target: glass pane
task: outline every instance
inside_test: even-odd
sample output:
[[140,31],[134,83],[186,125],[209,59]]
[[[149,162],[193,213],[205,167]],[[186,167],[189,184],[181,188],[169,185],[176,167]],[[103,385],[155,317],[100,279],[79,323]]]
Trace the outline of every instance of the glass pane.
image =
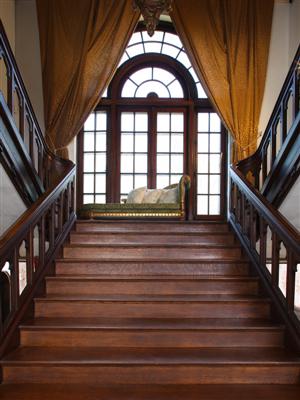
[[153,68],[153,79],[160,81],[164,84],[167,85],[173,81],[175,79],[176,79],[174,75],[168,71],[161,68]]
[[147,187],[147,175],[135,175],[135,188],[143,187]]
[[83,198],[83,204],[94,203],[94,196],[92,195],[84,195]]
[[169,134],[167,133],[158,133],[157,136],[157,152],[168,152],[170,151],[169,146]]
[[129,58],[125,52],[122,57],[118,66],[122,65],[122,64],[128,60]]
[[210,175],[210,191],[209,189],[210,194],[219,194],[220,192],[220,175]]
[[133,35],[131,37],[130,42],[129,40],[128,46],[141,42],[142,38],[141,40],[141,33],[139,32],[135,32],[137,33],[133,33]]
[[173,58],[176,58],[179,52],[179,49],[170,45],[166,44],[164,44],[162,48],[162,54],[164,54],[169,56]]
[[191,65],[191,64],[188,57],[185,52],[181,51],[177,58],[177,60],[181,63],[188,69]]
[[208,213],[208,196],[199,195],[198,197],[197,195],[197,213],[200,215],[207,215]]
[[133,188],[133,175],[121,175],[121,193],[128,194],[130,190],[134,189]]
[[134,57],[135,56],[140,54],[144,54],[143,44],[136,44],[134,45],[129,47],[128,46],[126,50],[130,58]]
[[96,115],[96,130],[101,131],[106,131],[106,120],[107,120],[106,116],[106,112],[97,112]]
[[210,134],[210,152],[220,152],[220,134]]
[[148,81],[144,83],[137,89],[135,97],[141,98],[146,97],[151,93],[156,93],[158,97],[165,98],[169,98],[170,96],[168,89],[161,82],[153,81]]
[[207,134],[198,134],[198,153],[207,153],[208,151],[208,143],[209,135]]
[[171,155],[171,172],[174,173],[182,173],[183,171],[183,155]]
[[121,156],[121,172],[133,172],[133,155],[123,154]]
[[209,118],[209,114],[207,113],[198,113],[198,132],[208,132],[209,130],[209,123],[208,125]]
[[161,43],[149,42],[147,43],[145,43],[145,52],[148,53],[160,53],[161,49]]
[[197,180],[197,192],[200,194],[208,194],[208,175],[198,175]]
[[157,185],[156,183],[157,188],[163,188],[169,185],[169,175],[157,175],[157,180],[156,178],[157,183]]
[[121,117],[121,131],[123,131],[132,132],[134,129],[134,114],[129,112],[122,112]]
[[199,154],[198,157],[198,172],[201,173],[208,173],[208,155],[204,154]]
[[199,83],[196,84],[198,94],[198,98],[207,98],[207,96],[201,84]]
[[133,150],[134,137],[133,133],[122,133],[121,136],[121,152],[133,152],[134,148]]
[[91,113],[87,119],[84,125],[84,130],[94,130],[95,128],[95,114],[93,113]]
[[84,151],[94,151],[94,132],[84,132]]
[[84,155],[84,169],[83,167],[84,172],[94,172],[94,154],[87,153],[85,154]]
[[160,173],[169,173],[169,155],[164,155],[158,154],[157,157],[157,172]]
[[219,116],[215,113],[211,113],[210,116],[210,131],[213,132],[220,132],[221,128],[221,125]]
[[96,136],[96,151],[106,151],[106,133],[98,133],[97,131]]
[[147,113],[136,113],[135,116],[135,131],[147,132],[148,128],[148,117]]
[[183,141],[184,137],[183,134],[172,134],[171,137],[171,152],[182,152],[183,154]]
[[96,172],[105,172],[106,170],[106,154],[96,154]]
[[171,131],[174,132],[183,132],[184,130],[184,118],[183,113],[172,113],[171,116]]
[[148,142],[148,135],[145,133],[136,133],[135,138],[135,151],[138,152],[147,152]]
[[121,97],[134,97],[135,92],[137,88],[137,87],[132,81],[128,80],[127,80],[124,85],[121,93]]
[[164,42],[169,43],[175,46],[180,48],[182,47],[182,43],[179,37],[175,34],[172,34],[167,32],[165,33]]
[[95,198],[96,203],[102,204],[106,203],[106,196],[104,195],[97,195],[95,196],[96,200]]
[[140,173],[147,173],[147,155],[141,154],[136,154],[135,157],[135,172]]
[[92,174],[84,174],[84,187],[83,189],[84,193],[93,193],[94,191],[94,175]]
[[96,174],[96,193],[105,193],[106,191],[106,175],[104,174]]
[[175,174],[171,175],[170,182],[170,184],[179,183],[180,179],[181,179],[182,175],[173,175]]
[[160,132],[169,132],[170,130],[170,114],[168,113],[158,113],[157,116],[157,131]]
[[174,81],[168,86],[168,87],[170,91],[172,99],[173,98],[183,98],[184,96],[183,90],[181,85],[180,84],[178,80]]
[[192,67],[188,69],[190,70],[189,71],[192,76],[194,81],[197,82],[199,81],[199,79],[194,69]]
[[211,154],[210,157],[210,172],[213,173],[220,173],[220,155],[216,154]]
[[132,80],[138,85],[147,80],[151,80],[152,78],[152,68],[142,68],[131,75],[130,78]]
[[209,196],[209,214],[211,215],[215,215],[220,213],[220,197],[218,196]]

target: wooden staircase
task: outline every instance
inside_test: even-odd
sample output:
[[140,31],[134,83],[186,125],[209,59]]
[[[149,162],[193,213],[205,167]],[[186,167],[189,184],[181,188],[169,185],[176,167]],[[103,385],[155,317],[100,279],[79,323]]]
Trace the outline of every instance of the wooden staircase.
[[105,399],[200,399],[240,399],[238,392],[243,391],[245,398],[297,399],[300,393],[300,358],[285,348],[285,329],[281,324],[271,321],[271,301],[263,295],[257,277],[251,275],[250,266],[226,223],[158,222],[98,222],[78,221],[69,241],[63,248],[63,258],[56,260],[56,275],[46,278],[46,296],[35,299],[35,317],[20,326],[20,346],[2,361],[3,384],[1,390],[5,399],[48,399],[51,392],[58,399]]

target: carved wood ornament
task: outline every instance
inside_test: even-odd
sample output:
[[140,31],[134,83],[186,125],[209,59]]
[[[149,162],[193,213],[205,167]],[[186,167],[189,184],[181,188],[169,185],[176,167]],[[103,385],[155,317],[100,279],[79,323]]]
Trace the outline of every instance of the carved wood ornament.
[[139,9],[144,19],[144,22],[149,36],[153,36],[154,32],[159,21],[160,16],[165,10],[168,14],[172,9],[172,4],[173,0],[133,0],[133,6],[134,10]]

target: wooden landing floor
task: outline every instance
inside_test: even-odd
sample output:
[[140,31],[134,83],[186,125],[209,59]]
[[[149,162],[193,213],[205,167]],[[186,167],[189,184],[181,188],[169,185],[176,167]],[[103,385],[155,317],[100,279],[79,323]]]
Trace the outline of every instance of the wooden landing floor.
[[187,385],[179,386],[175,385],[163,386],[154,386],[141,385],[129,386],[101,386],[103,387],[88,385],[69,385],[55,384],[57,385],[25,384],[14,385],[5,384],[0,386],[0,399],[3,400],[197,400],[300,400],[300,386],[292,385],[195,385],[191,386]]

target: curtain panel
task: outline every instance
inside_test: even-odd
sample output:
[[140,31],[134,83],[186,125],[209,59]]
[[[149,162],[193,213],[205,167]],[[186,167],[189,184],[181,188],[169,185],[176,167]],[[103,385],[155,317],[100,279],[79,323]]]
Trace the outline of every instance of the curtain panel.
[[132,0],[36,0],[39,26],[42,67],[46,136],[47,143],[54,152],[64,158],[68,157],[67,146],[78,133],[90,112],[94,109],[100,97],[112,78],[127,44],[133,32],[140,14],[132,9]]
[[225,125],[233,137],[235,144],[235,161],[248,157],[256,150],[258,133],[258,125],[264,90],[268,58],[273,9],[273,0],[203,0],[199,1],[189,0],[174,0],[171,17],[187,51],[195,70],[198,74],[208,95],[216,108]]

